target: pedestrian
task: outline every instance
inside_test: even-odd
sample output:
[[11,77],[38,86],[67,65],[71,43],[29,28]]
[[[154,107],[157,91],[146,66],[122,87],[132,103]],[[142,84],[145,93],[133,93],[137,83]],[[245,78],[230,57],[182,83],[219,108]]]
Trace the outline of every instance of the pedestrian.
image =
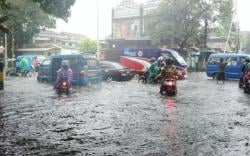
[[35,78],[37,71],[38,73],[39,64],[39,60],[38,62],[37,56],[35,56],[32,61],[32,74]]
[[219,80],[220,80],[224,81],[223,82],[224,85],[225,75],[225,68],[228,63],[229,62],[224,62],[224,59],[222,58],[220,58],[220,62],[218,62],[214,61],[214,63],[218,65],[218,70],[219,68],[218,73],[216,79],[217,77],[217,85]]

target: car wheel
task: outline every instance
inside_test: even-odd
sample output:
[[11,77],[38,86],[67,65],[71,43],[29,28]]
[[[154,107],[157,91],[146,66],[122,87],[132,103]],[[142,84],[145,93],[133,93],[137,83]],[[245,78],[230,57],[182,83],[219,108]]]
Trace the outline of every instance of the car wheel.
[[106,81],[108,82],[113,81],[113,78],[110,74],[108,77],[107,75]]
[[247,87],[244,87],[244,93],[248,93],[249,91]]
[[216,72],[213,76],[213,80],[216,80],[218,76],[218,74]]

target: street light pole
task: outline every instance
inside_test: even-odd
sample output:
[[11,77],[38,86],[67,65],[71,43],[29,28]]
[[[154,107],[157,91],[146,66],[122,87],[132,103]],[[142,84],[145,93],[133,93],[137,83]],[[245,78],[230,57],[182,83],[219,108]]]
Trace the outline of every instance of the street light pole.
[[96,4],[97,14],[97,58],[99,61],[100,57],[99,59],[100,55],[100,48],[99,33],[99,0],[96,0]]
[[7,50],[8,49],[7,42],[7,33],[5,33],[5,48],[4,59],[5,57],[4,61],[5,59],[4,66],[4,79],[6,77],[6,73],[8,65],[8,61]]

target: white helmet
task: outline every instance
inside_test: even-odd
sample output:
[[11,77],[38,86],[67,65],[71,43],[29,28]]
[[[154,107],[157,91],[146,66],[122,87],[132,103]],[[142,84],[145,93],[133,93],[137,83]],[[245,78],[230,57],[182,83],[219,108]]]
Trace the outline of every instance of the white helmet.
[[163,61],[163,56],[159,56],[161,57],[158,57],[158,61]]

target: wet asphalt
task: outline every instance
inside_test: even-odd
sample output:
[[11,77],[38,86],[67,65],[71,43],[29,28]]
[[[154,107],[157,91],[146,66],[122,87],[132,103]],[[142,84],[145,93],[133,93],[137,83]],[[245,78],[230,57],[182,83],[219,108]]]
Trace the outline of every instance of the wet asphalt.
[[216,84],[216,82],[206,77],[205,73],[190,73],[188,79],[184,80],[178,81],[178,95],[172,98],[159,95],[159,85],[147,85],[139,83],[135,79],[128,82],[115,82],[96,84],[85,87],[74,87],[69,96],[60,96],[56,95],[51,84],[40,83],[36,81],[35,77],[28,78],[8,77],[5,83],[5,91],[0,93],[0,155],[49,155],[53,156],[60,155],[93,155],[101,156],[105,155],[144,156],[217,156],[250,156],[250,95],[244,94],[242,89],[238,89],[238,81],[226,81],[225,84]]

